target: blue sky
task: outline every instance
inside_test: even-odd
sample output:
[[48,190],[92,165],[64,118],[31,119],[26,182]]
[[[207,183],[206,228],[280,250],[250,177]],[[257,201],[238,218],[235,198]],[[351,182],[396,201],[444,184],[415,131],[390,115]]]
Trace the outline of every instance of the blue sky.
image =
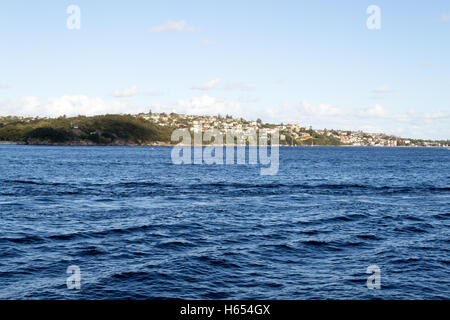
[[[270,122],[299,123],[304,126],[384,132],[410,137],[450,139],[450,101],[450,1],[252,1],[103,1],[95,0],[49,1],[29,1],[17,0],[0,3],[0,115],[20,115],[47,116],[114,113],[135,113],[148,110],[202,114],[230,114]],[[369,5],[377,5],[381,10],[381,30],[369,30],[365,24],[368,17],[366,10]],[[68,5],[78,5],[81,11],[81,29],[73,30],[67,29]]]

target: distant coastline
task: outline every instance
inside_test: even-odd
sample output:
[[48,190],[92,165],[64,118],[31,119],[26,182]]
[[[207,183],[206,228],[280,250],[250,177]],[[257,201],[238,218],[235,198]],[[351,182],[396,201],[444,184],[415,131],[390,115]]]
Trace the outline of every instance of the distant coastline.
[[[19,146],[32,146],[39,147],[37,146],[64,147],[167,147],[171,148],[178,145],[175,144],[165,143],[136,144],[93,144],[71,143],[44,143],[46,142],[39,143],[29,144],[22,142],[4,141],[0,141],[0,146],[4,145]],[[278,145],[279,147],[284,148],[318,148],[329,147],[340,148],[338,147],[347,148],[383,148],[387,149],[394,148],[398,149],[403,148],[413,148],[417,149],[424,148],[433,148],[446,149],[450,150],[450,147],[442,146],[438,147],[422,146],[364,146],[342,145],[316,145],[312,146],[302,145],[291,146],[287,145]],[[191,145],[191,147],[198,147],[198,145]],[[222,147],[228,147],[225,143]],[[244,147],[243,146],[236,146],[238,147]],[[204,147],[206,145],[201,145]]]
[[403,138],[389,134],[329,129],[318,130],[301,126],[297,124],[274,124],[264,123],[259,119],[252,121],[228,116],[204,116],[157,113],[150,112],[146,114],[128,115],[113,115],[67,117],[51,118],[0,117],[0,144],[70,146],[173,146],[179,143],[171,141],[171,135],[175,129],[184,129],[189,131],[191,135],[198,133],[204,133],[211,129],[215,129],[223,135],[231,130],[237,134],[243,136],[247,144],[249,143],[247,133],[251,131],[259,133],[263,131],[269,136],[275,133],[279,134],[279,146],[350,146],[399,147],[449,147],[450,140],[438,140],[440,141]]

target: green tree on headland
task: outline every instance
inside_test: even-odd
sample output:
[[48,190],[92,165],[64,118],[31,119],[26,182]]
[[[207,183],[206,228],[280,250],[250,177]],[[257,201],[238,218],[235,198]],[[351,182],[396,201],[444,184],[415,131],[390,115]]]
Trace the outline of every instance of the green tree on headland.
[[31,121],[7,121],[2,118],[0,122],[0,141],[4,141],[21,142],[31,144],[106,144],[146,144],[156,142],[169,142],[172,129],[169,127],[162,127],[151,122],[128,115],[105,115],[101,116],[88,117],[82,116],[71,118],[66,118],[62,117],[55,119],[35,119]]

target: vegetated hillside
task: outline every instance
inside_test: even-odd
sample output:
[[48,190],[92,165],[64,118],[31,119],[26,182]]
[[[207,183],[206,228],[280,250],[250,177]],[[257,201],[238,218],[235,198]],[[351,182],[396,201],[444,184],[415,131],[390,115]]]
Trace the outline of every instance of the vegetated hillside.
[[46,144],[117,145],[143,145],[158,142],[170,142],[170,138],[172,130],[170,127],[163,127],[148,121],[128,115],[105,115],[89,117],[82,116],[71,118],[62,117],[54,119],[23,119],[10,117],[6,118],[0,118],[0,141],[5,141],[20,142],[28,144]]
[[281,145],[298,146],[309,146],[313,145],[320,146],[338,146],[345,145],[337,137],[329,136],[324,134],[320,134],[312,130],[302,129],[301,132],[309,135],[307,139],[297,138],[293,137],[289,132],[284,131],[280,132],[285,136],[285,140],[280,142]]

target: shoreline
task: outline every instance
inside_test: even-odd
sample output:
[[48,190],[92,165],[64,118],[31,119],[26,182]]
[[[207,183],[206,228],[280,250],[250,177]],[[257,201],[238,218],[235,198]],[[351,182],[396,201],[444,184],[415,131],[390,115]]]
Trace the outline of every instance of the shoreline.
[[[151,144],[91,144],[75,143],[71,144],[63,143],[60,144],[56,143],[40,143],[28,144],[24,142],[0,141],[0,146],[6,145],[25,146],[38,146],[71,147],[170,147],[181,146],[175,143],[175,145],[168,143],[158,142]],[[440,147],[434,146],[430,147],[424,146],[368,146],[346,145],[316,145],[312,146],[302,145],[293,146],[283,145],[278,145],[278,147],[287,148],[304,148],[327,147],[343,147],[366,148],[426,148],[445,149],[450,150],[450,147]],[[200,145],[191,145],[191,147],[199,147]],[[206,147],[210,145],[201,145],[201,146]],[[188,145],[186,145],[180,145],[184,147]],[[227,145],[223,145],[223,147],[227,147]],[[242,146],[235,146],[236,147],[244,147]]]

